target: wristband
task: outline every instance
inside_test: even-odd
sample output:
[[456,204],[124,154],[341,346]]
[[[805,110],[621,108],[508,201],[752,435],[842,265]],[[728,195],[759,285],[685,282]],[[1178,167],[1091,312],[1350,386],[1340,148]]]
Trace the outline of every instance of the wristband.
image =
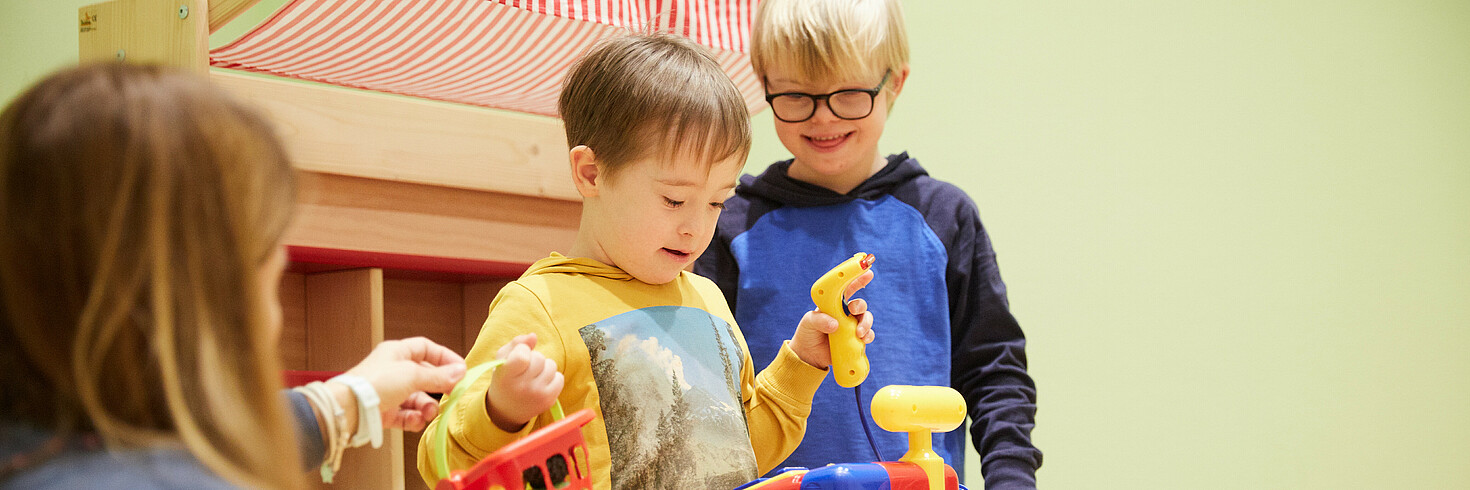
[[358,413],[358,425],[350,443],[351,447],[359,447],[370,442],[373,448],[378,448],[382,446],[383,431],[381,414],[379,410],[380,399],[374,387],[363,378],[353,375],[343,374],[328,380],[338,382],[350,388],[354,394],[357,401]]

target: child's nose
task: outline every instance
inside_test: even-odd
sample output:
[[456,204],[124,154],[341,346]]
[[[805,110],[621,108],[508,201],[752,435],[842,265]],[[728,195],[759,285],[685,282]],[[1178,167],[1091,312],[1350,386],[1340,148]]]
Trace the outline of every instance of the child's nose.
[[713,226],[712,218],[706,215],[709,213],[691,212],[684,216],[677,231],[682,235],[692,237],[698,236],[705,228]]
[[693,236],[697,226],[697,220],[695,216],[691,214],[685,214],[679,222],[679,224],[676,230],[681,236]]

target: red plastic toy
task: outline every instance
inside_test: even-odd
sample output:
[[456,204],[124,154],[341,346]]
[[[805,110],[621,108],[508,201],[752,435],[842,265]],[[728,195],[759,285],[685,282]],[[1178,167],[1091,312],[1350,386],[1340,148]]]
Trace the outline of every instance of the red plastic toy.
[[[586,444],[580,429],[596,417],[591,409],[582,409],[490,454],[470,469],[453,471],[449,477],[439,481],[435,490],[482,490],[535,488],[558,489],[592,489]],[[541,481],[526,482],[539,476]]]
[[[556,402],[549,411],[556,421],[488,455],[469,469],[451,470],[447,460],[448,431],[442,422],[436,426],[425,442],[430,445],[430,460],[436,476],[442,477],[436,485],[436,490],[581,489],[592,489],[587,446],[580,429],[595,418],[595,412],[584,408],[564,418],[560,403]],[[446,413],[452,410],[469,386],[504,362],[498,359],[471,368],[444,400],[441,410]]]

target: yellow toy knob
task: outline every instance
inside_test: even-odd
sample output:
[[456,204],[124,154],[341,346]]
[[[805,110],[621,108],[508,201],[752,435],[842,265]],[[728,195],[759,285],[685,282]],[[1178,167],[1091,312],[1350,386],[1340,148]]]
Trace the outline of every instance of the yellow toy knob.
[[865,354],[865,345],[855,334],[857,319],[847,314],[844,308],[844,293],[848,285],[871,266],[875,259],[872,254],[857,253],[825,274],[815,282],[811,290],[811,296],[818,309],[838,321],[838,328],[828,338],[832,362],[832,369],[835,381],[841,386],[850,388],[862,383],[869,373],[869,364]]
[[947,432],[956,428],[963,422],[966,414],[964,399],[957,391],[948,387],[891,385],[883,388],[874,396],[871,406],[873,420],[882,428],[891,432],[909,432],[909,451],[899,460],[916,464],[925,471],[931,489],[936,490],[944,488],[944,459],[933,451],[930,433],[935,432]]

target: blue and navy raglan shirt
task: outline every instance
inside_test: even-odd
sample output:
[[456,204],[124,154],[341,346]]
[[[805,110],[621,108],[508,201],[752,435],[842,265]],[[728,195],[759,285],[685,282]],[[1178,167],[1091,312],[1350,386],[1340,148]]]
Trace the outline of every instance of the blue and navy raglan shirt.
[[[772,164],[760,177],[743,176],[734,196],[726,202],[712,244],[696,264],[694,271],[712,279],[723,291],[748,342],[754,364],[770,363],[805,313],[813,309],[810,285],[825,272],[859,251],[876,255],[876,279],[854,297],[866,298],[875,318],[876,340],[866,348],[872,369],[860,388],[865,413],[876,390],[891,384],[952,386],[963,395],[969,408],[970,432],[981,457],[987,488],[1032,487],[1043,456],[1030,440],[1035,414],[1036,388],[1026,370],[1025,337],[1011,312],[992,248],[973,201],[956,186],[934,179],[907,153],[890,156],[885,167],[846,195],[788,177],[789,160]],[[875,461],[864,432],[853,390],[839,387],[829,376],[817,392],[803,442],[781,467]],[[934,448],[963,476],[964,426],[952,432],[935,435]],[[883,460],[895,461],[907,450],[906,435],[883,431],[867,420]]]

